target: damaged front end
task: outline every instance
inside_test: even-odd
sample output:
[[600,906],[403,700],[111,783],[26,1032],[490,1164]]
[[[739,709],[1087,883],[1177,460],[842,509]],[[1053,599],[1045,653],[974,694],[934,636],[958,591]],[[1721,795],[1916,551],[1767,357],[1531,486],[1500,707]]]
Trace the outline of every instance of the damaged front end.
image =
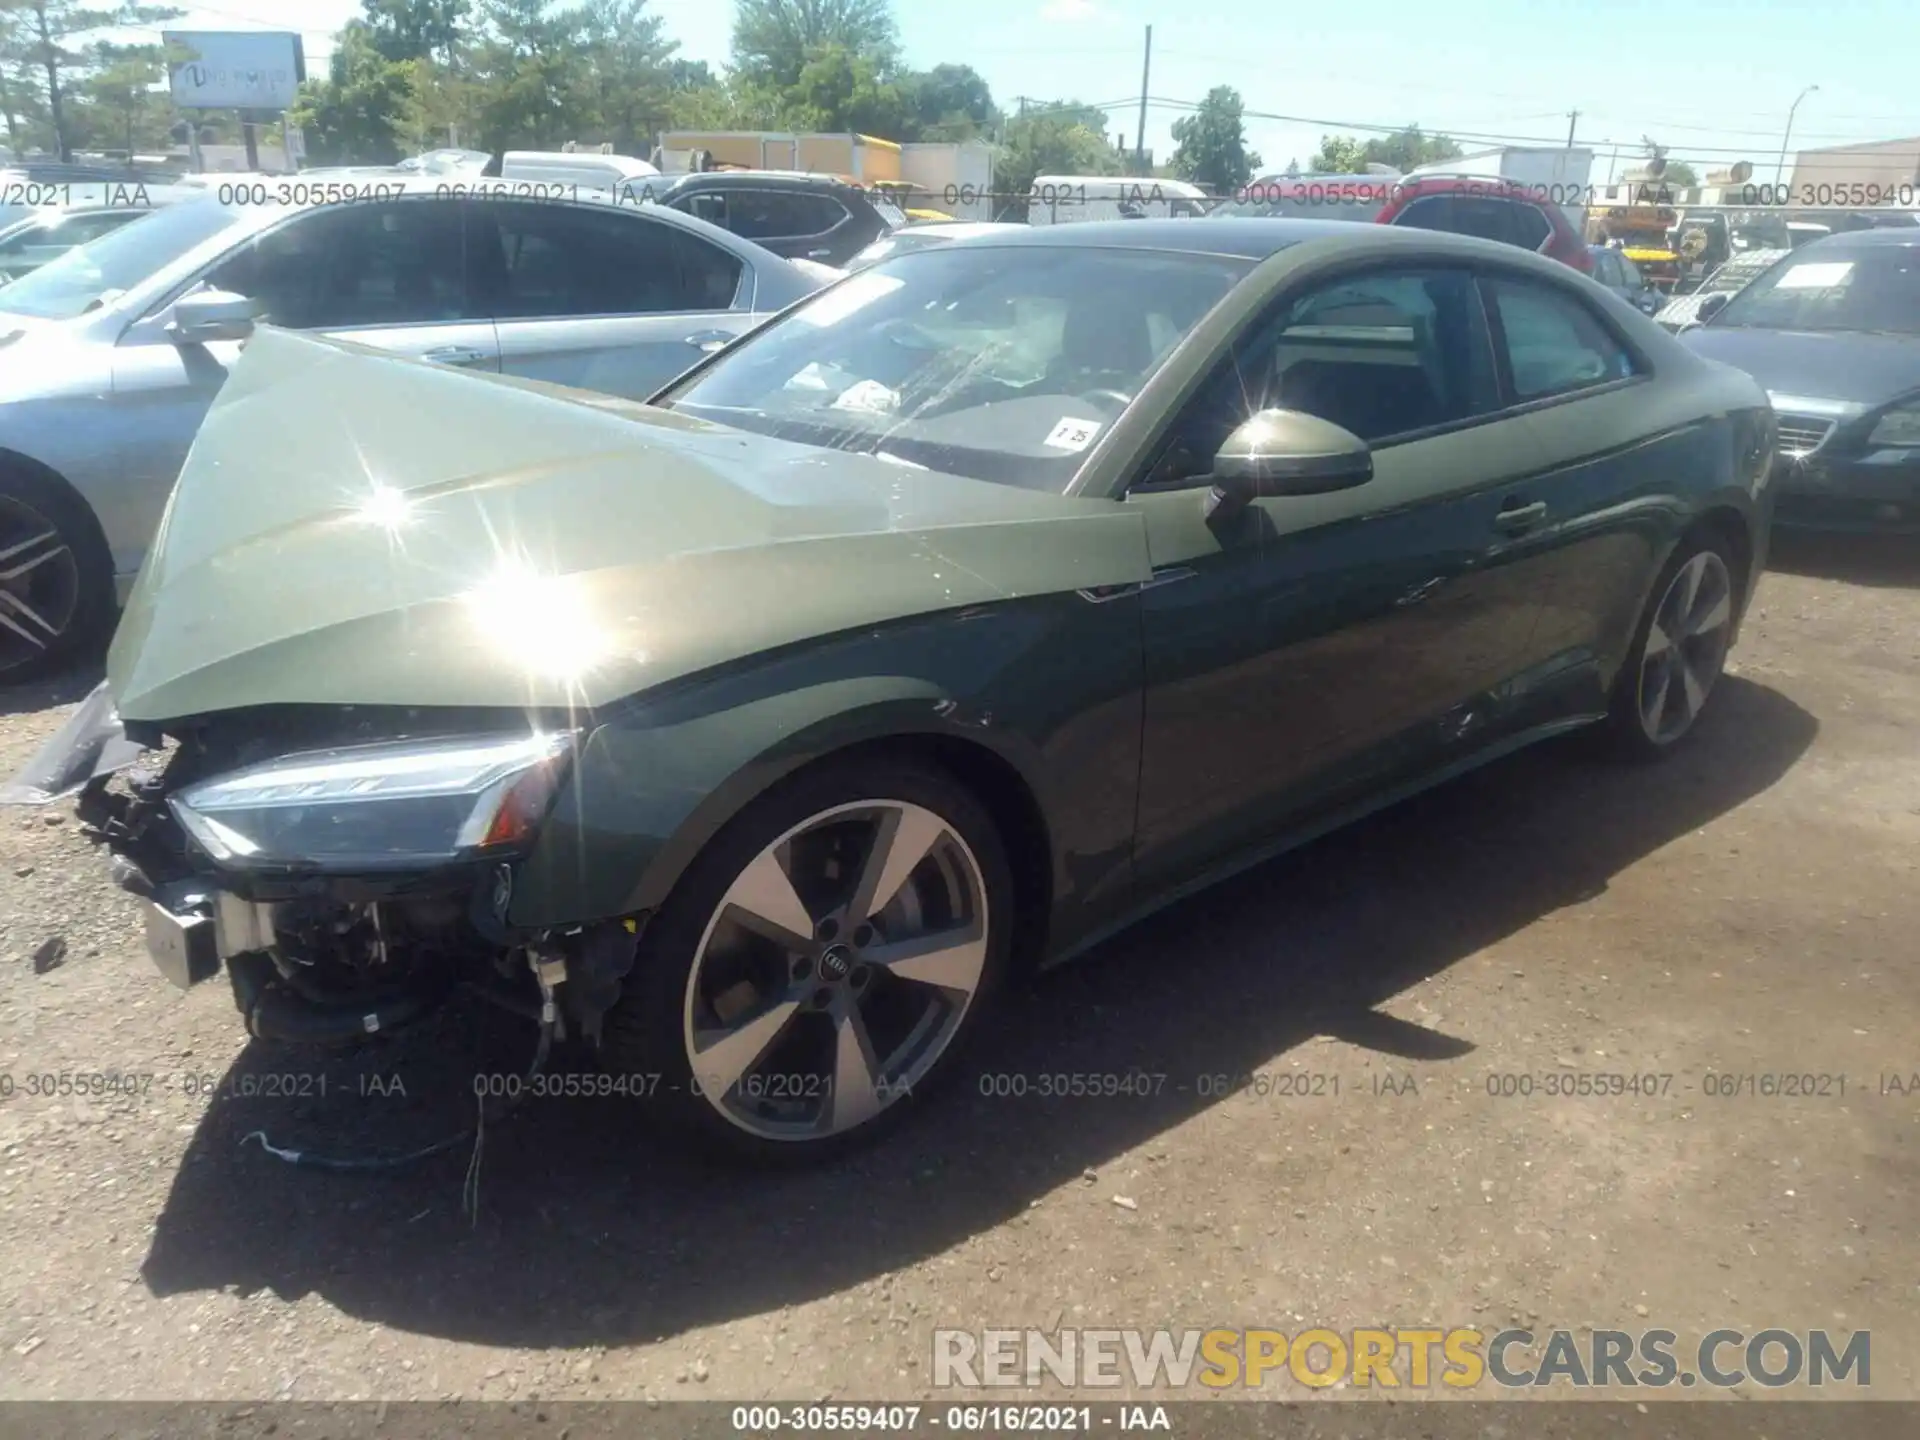
[[558,932],[517,930],[508,919],[517,867],[570,774],[578,731],[521,715],[326,706],[259,706],[156,727],[123,726],[104,684],[4,792],[0,800],[45,804],[76,792],[81,822],[111,853],[115,880],[145,902],[146,947],[161,973],[184,990],[226,970],[249,1033],[264,1040],[332,1046],[391,1032],[431,1012],[457,988],[467,988],[536,1020],[595,1039],[638,943],[636,917]]

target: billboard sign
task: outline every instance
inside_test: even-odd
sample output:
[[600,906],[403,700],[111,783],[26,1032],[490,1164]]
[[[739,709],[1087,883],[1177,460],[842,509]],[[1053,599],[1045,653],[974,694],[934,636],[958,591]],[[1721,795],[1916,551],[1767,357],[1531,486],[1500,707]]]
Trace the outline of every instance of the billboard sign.
[[295,33],[259,31],[255,32],[163,32],[173,102],[184,109],[234,109],[284,111],[293,105],[300,84],[306,77],[301,37]]

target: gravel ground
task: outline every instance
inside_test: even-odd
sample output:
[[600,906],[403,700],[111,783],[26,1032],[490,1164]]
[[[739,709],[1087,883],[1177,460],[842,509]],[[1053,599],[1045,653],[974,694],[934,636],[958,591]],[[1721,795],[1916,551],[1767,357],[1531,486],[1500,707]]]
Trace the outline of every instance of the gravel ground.
[[[181,997],[143,958],[135,908],[63,813],[7,812],[0,821],[0,1070],[15,1086],[0,1102],[0,1399],[882,1398],[926,1395],[934,1325],[1501,1326],[1872,1329],[1876,1396],[1920,1398],[1920,1238],[1914,1224],[1920,1096],[1881,1093],[1920,1068],[1920,549],[1849,541],[1787,547],[1765,584],[1731,675],[1688,753],[1654,769],[1614,769],[1565,744],[1517,757],[1179,906],[1034,987],[976,1061],[984,1076],[1139,1069],[1167,1077],[1158,1096],[1088,1100],[990,1097],[971,1078],[887,1144],[833,1170],[763,1178],[705,1170],[649,1148],[626,1100],[538,1102],[485,1138],[476,1217],[462,1213],[467,1148],[395,1177],[340,1176],[290,1169],[242,1137],[317,1148],[403,1148],[471,1118],[462,1067],[519,1065],[525,1037],[466,1011],[327,1068],[326,1097],[221,1096],[315,1064],[245,1044],[223,981]],[[1664,1097],[1492,1097],[1490,1077],[1555,1068],[1672,1074]],[[0,770],[19,766],[92,682],[82,675],[60,685],[0,693]],[[1705,1073],[1845,1075],[1844,1096],[1705,1095]],[[27,1094],[28,1075],[101,1070],[153,1075],[147,1094],[77,1099]],[[1206,1076],[1246,1073],[1338,1077],[1340,1094],[1205,1096]]]

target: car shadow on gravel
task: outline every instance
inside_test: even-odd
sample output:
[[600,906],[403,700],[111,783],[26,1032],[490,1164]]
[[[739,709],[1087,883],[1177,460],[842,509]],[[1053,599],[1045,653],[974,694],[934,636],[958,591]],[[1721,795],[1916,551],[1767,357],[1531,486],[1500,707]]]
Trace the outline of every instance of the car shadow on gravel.
[[18,684],[0,685],[0,717],[34,713],[61,706],[76,704],[87,696],[100,682],[104,674],[104,664],[95,659],[42,679]]
[[1920,588],[1920,535],[1775,531],[1770,544],[1768,569],[1874,587]]
[[[1652,768],[1611,765],[1566,742],[1513,757],[1164,911],[1017,998],[952,1090],[886,1141],[832,1168],[766,1175],[708,1168],[651,1147],[634,1121],[635,1099],[538,1099],[485,1137],[476,1221],[460,1213],[470,1144],[403,1173],[371,1178],[294,1169],[240,1140],[260,1127],[280,1146],[402,1150],[472,1118],[471,1071],[524,1066],[527,1035],[458,1011],[386,1051],[333,1065],[325,1100],[238,1099],[214,1103],[188,1147],[143,1269],[156,1294],[234,1287],[291,1298],[316,1293],[360,1320],[462,1341],[528,1347],[635,1344],[821,1297],[948,1250],[1215,1104],[1197,1077],[1258,1070],[1320,1033],[1439,1066],[1473,1050],[1471,1011],[1447,1021],[1448,1035],[1378,1013],[1381,1003],[1553,911],[1602,893],[1618,871],[1768,789],[1812,743],[1816,720],[1776,691],[1730,677],[1688,751]],[[1158,1094],[1098,1099],[992,1098],[979,1077],[1128,1071],[1166,1076]],[[252,1046],[227,1078],[229,1089],[271,1087],[264,1077],[313,1065]]]

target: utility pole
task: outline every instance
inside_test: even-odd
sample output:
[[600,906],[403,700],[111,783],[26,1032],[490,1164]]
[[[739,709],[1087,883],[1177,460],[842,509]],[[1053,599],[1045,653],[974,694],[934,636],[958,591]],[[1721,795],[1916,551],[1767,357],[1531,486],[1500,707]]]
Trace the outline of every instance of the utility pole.
[[1144,148],[1144,131],[1146,120],[1151,58],[1152,28],[1150,24],[1145,27],[1145,44],[1141,90],[1136,141],[1136,170],[1142,174],[1147,173]]
[[1781,192],[1779,203],[1783,204],[1787,203],[1785,193],[1789,185],[1786,164],[1790,136],[1795,114],[1799,105],[1809,95],[1818,91],[1820,87],[1816,84],[1805,88],[1796,98],[1789,110],[1781,146],[1779,163],[1776,174],[1776,190]]
[[1569,113],[1569,129],[1566,149],[1571,150],[1574,146],[1575,129],[1580,112],[1576,109]]

